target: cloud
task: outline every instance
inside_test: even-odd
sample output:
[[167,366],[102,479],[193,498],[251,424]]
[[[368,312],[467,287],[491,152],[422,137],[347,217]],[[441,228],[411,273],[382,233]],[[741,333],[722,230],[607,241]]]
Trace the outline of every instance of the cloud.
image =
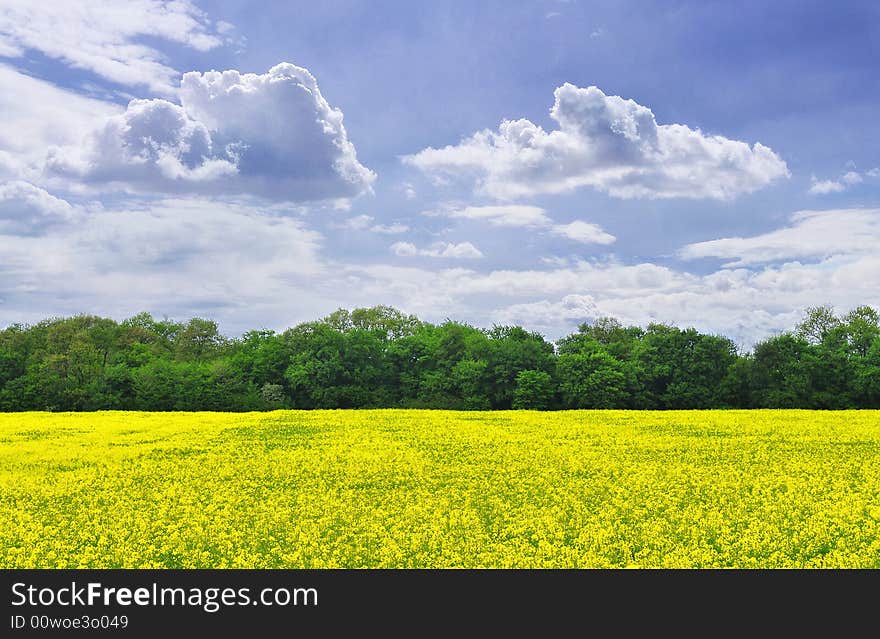
[[303,313],[303,319],[325,312],[339,290],[323,289],[323,280],[329,276],[320,257],[321,235],[306,228],[301,220],[271,209],[225,203],[220,201],[179,199],[127,205],[107,210],[91,210],[65,223],[49,227],[42,235],[0,239],[0,325],[16,321],[36,321],[47,316],[92,313],[122,318],[144,310],[179,318],[201,315],[220,318],[227,330],[244,330],[267,325],[287,325],[292,312]]
[[144,85],[161,94],[173,94],[173,82],[179,74],[166,63],[165,56],[152,46],[145,43],[147,38],[156,38],[184,45],[199,51],[206,51],[221,45],[230,28],[227,23],[212,24],[207,15],[187,0],[138,0],[134,2],[115,3],[111,6],[100,0],[78,0],[74,2],[35,2],[31,0],[4,0],[0,9],[0,55],[8,57],[22,57],[29,51],[38,51],[47,57],[59,60],[72,67],[90,71],[108,80],[125,85]]
[[711,198],[725,200],[763,188],[778,178],[790,176],[786,163],[771,149],[759,143],[753,145],[716,135],[708,135],[680,124],[658,125],[651,110],[633,101],[607,95],[594,86],[583,89],[567,83],[555,90],[555,102],[549,114],[559,128],[549,132],[528,120],[503,121],[497,131],[483,130],[455,145],[439,149],[429,148],[404,158],[405,162],[433,176],[474,178],[478,192],[506,200],[545,193],[561,193],[588,186],[620,198]]
[[27,235],[37,235],[46,231],[49,227],[70,221],[75,215],[74,208],[66,201],[50,194],[45,190],[24,181],[13,181],[6,183],[0,183],[0,235],[14,236]]
[[368,215],[362,214],[349,218],[339,226],[346,229],[359,231],[367,229],[370,225],[374,218]]
[[615,242],[616,238],[612,235],[605,232],[598,225],[589,223],[582,221],[575,221],[569,224],[555,225],[551,227],[551,233],[565,237],[571,240],[583,243],[594,243],[606,245]]
[[395,222],[388,225],[380,224],[372,224],[374,218],[369,215],[362,214],[348,219],[338,227],[358,231],[368,230],[375,233],[384,234],[399,234],[409,231],[409,226]]
[[604,316],[615,316],[625,323],[645,326],[652,322],[664,322],[730,337],[744,347],[794,326],[807,306],[827,302],[842,310],[865,304],[880,307],[880,294],[875,283],[880,277],[880,256],[865,254],[857,256],[837,256],[812,263],[792,262],[753,269],[721,269],[702,276],[650,263],[625,265],[614,261],[594,262],[578,261],[568,265],[538,270],[494,270],[487,273],[461,267],[433,270],[382,265],[348,266],[348,283],[363,298],[379,298],[436,322],[450,316],[482,326],[517,323],[556,339],[575,329],[578,324]]
[[423,256],[439,258],[466,259],[475,259],[482,258],[483,254],[471,242],[451,243],[439,242],[431,245],[429,248],[420,249],[410,242],[396,242],[390,246],[392,252],[396,255],[403,257]]
[[690,244],[679,250],[679,256],[685,260],[711,257],[729,260],[724,266],[730,267],[805,258],[820,259],[843,255],[875,254],[880,242],[880,209],[844,209],[842,210],[808,211],[796,212],[790,216],[790,226],[755,236],[726,238]]
[[410,227],[404,224],[396,222],[388,225],[378,224],[370,227],[370,230],[375,233],[386,234],[399,234],[407,232]]
[[419,250],[413,243],[407,242],[396,242],[389,247],[394,254],[403,257],[409,257],[419,255]]
[[450,210],[446,215],[451,218],[478,220],[484,220],[494,226],[527,227],[536,227],[549,226],[551,222],[544,209],[536,206],[520,205],[501,205],[499,206],[471,206]]
[[807,192],[814,195],[822,195],[832,193],[841,192],[846,189],[846,185],[841,182],[834,180],[817,180],[814,176],[811,181],[811,186]]
[[461,208],[451,208],[446,211],[427,211],[427,215],[445,215],[451,218],[477,220],[483,220],[494,226],[535,228],[546,229],[551,233],[577,242],[588,243],[609,244],[614,242],[616,238],[602,230],[598,225],[579,220],[568,224],[554,224],[543,208],[529,205],[512,205],[472,206]]
[[0,179],[24,179],[32,181],[39,177],[48,149],[54,145],[67,145],[79,143],[83,131],[92,128],[95,124],[120,111],[117,106],[81,96],[48,83],[21,73],[5,65],[0,64],[0,167]]
[[[402,241],[394,248],[404,256],[437,258],[441,268],[382,263],[355,263],[346,255],[322,255],[322,237],[280,205],[259,207],[213,200],[176,199],[129,203],[105,209],[73,206],[30,184],[4,185],[0,217],[8,218],[7,202],[26,203],[53,221],[0,236],[0,325],[86,312],[122,318],[143,310],[179,318],[203,314],[219,320],[224,331],[233,333],[258,327],[282,328],[323,315],[337,308],[387,303],[435,322],[450,317],[487,327],[495,323],[518,323],[555,339],[600,316],[612,315],[627,323],[668,322],[730,336],[745,346],[795,325],[805,307],[827,302],[842,310],[863,304],[880,307],[880,257],[870,248],[877,245],[876,224],[855,214],[878,215],[878,211],[825,211],[794,215],[791,226],[777,230],[784,234],[815,219],[837,219],[839,226],[861,229],[862,249],[854,239],[843,242],[826,230],[833,252],[788,250],[786,261],[724,268],[702,274],[648,262],[627,264],[614,260],[553,260],[540,268],[479,270],[476,262],[445,264],[439,259],[479,255],[472,243],[440,243],[423,248]],[[791,235],[783,246],[797,246],[803,239]],[[754,238],[756,245],[767,244],[766,235]],[[750,255],[741,247],[730,255]]]
[[836,180],[819,180],[813,175],[811,179],[811,185],[807,192],[812,195],[823,195],[842,192],[855,185],[862,183],[865,176],[870,177],[875,177],[880,176],[880,170],[876,169],[867,170],[864,175],[852,170],[845,173]]
[[858,173],[854,171],[849,171],[843,175],[841,179],[844,184],[850,185],[860,184],[863,180],[862,176]]
[[180,90],[181,106],[164,100],[133,100],[124,113],[111,117],[80,147],[67,147],[53,150],[45,165],[50,175],[72,178],[105,187],[157,194],[192,193],[215,195],[251,195],[279,201],[302,201],[352,197],[370,190],[376,175],[358,162],[353,144],[348,139],[341,110],[332,108],[321,94],[315,79],[306,69],[282,62],[263,74],[243,74],[233,71],[184,74]]
[[796,212],[789,226],[751,238],[730,238],[685,246],[681,252],[685,259],[710,256],[738,259],[703,275],[652,263],[623,264],[615,260],[545,260],[546,269],[499,269],[486,272],[468,268],[423,269],[381,265],[349,266],[352,283],[363,296],[376,295],[434,320],[449,316],[482,325],[517,323],[556,338],[597,317],[614,316],[629,324],[645,325],[651,322],[664,322],[725,335],[747,348],[766,337],[792,328],[809,306],[826,302],[843,311],[864,304],[880,308],[880,257],[874,247],[880,245],[880,209]]

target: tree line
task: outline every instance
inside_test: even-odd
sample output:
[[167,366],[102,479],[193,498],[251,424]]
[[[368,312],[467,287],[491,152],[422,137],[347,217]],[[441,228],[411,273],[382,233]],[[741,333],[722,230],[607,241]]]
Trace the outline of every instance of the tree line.
[[601,318],[554,343],[517,325],[480,329],[460,322],[429,323],[386,306],[336,311],[323,319],[300,324],[281,333],[257,329],[232,340],[221,335],[215,322],[199,318],[178,322],[143,313],[120,322],[88,315],[46,320],[34,325],[12,325],[0,332],[0,410],[86,411],[111,409],[164,411],[406,407],[479,410],[500,409],[588,409],[808,408],[813,409],[880,408],[880,321],[876,310],[864,306],[838,316],[829,306],[812,307],[792,331],[768,338],[742,353],[731,339],[667,325],[625,326],[613,318]]

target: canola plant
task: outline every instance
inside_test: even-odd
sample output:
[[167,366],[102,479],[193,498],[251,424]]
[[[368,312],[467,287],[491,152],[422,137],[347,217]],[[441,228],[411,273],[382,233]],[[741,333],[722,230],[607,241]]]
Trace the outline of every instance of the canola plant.
[[258,412],[254,413],[6,413],[0,421],[0,568],[297,568],[730,567],[743,568],[880,567],[880,411],[680,411],[467,412],[404,410]]

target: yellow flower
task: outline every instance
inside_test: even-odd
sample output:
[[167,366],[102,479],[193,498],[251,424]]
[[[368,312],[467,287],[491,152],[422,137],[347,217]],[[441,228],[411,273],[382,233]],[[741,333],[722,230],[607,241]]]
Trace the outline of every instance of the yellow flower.
[[0,413],[0,568],[107,567],[263,568],[378,567],[867,567],[880,568],[880,412],[738,411],[630,412],[604,411],[466,413],[447,411],[381,410],[373,411],[284,411],[246,414],[113,412],[72,414]]

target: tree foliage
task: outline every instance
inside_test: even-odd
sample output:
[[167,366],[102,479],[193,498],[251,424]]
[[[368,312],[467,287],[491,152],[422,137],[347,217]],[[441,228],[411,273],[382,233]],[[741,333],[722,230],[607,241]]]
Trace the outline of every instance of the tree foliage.
[[216,322],[198,317],[183,323],[142,313],[121,322],[87,315],[50,319],[31,326],[11,325],[0,332],[0,410],[102,410],[107,409],[240,411],[303,408],[417,407],[472,410],[614,408],[666,409],[717,408],[880,408],[880,315],[865,305],[838,316],[830,306],[811,307],[793,331],[768,338],[743,355],[728,338],[662,324],[641,327],[625,326],[613,318],[599,318],[554,343],[517,325],[481,329],[459,322],[429,323],[386,306],[350,310],[340,309],[320,320],[300,324],[281,333],[257,329],[232,340],[221,335]]

